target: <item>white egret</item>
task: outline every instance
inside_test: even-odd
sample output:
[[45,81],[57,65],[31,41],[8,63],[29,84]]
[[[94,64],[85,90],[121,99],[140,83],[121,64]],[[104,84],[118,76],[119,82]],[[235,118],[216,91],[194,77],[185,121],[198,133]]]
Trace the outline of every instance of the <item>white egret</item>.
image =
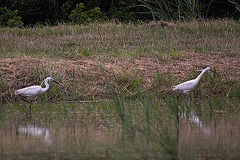
[[209,71],[215,72],[208,67],[203,70],[202,71],[199,76],[195,79],[187,81],[178,85],[173,86],[173,88],[171,89],[175,90],[179,90],[183,92],[183,93],[187,93],[194,89],[197,85],[199,82],[201,78],[205,72],[211,70]]
[[[28,97],[31,100],[35,97],[45,92],[49,89],[49,86],[48,81],[52,81],[58,84],[60,84],[54,80],[50,77],[47,77],[41,84],[41,85],[36,85],[27,87],[17,90],[13,93],[15,93],[15,95],[20,95],[24,97]],[[45,86],[47,87],[43,88],[41,87],[42,83],[45,82]],[[31,102],[30,104],[30,115],[31,113]]]

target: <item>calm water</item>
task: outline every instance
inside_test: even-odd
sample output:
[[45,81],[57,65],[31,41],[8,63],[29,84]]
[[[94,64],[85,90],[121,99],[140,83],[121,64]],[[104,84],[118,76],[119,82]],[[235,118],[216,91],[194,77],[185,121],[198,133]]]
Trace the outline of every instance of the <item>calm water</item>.
[[105,106],[103,111],[100,106],[94,106],[90,109],[83,108],[88,106],[80,106],[78,110],[65,110],[69,108],[47,111],[40,113],[36,110],[29,119],[24,116],[25,111],[12,112],[6,113],[1,115],[0,140],[0,159],[162,159],[240,159],[240,115],[237,113],[231,113],[217,112],[207,115],[198,115],[193,111],[180,114],[178,124],[168,113],[163,113],[164,108],[159,115],[158,110],[153,110],[150,113],[151,120],[147,120],[144,113],[139,109],[133,110],[128,122],[122,122],[114,110]]

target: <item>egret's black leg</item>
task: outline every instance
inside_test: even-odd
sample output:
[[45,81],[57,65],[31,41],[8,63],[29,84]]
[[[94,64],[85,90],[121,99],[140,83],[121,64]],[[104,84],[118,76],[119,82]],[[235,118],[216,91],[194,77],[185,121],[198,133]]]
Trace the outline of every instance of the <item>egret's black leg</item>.
[[190,101],[192,101],[192,94],[189,93]]
[[21,99],[25,102],[29,103],[29,111],[28,118],[31,118],[31,109],[32,101],[27,99],[26,97],[22,97]]
[[180,96],[180,94],[178,94],[177,99],[178,100]]
[[31,106],[32,104],[30,102],[29,109],[29,115],[31,115]]
[[27,118],[31,118],[31,107],[32,103],[30,103],[29,106],[29,113]]

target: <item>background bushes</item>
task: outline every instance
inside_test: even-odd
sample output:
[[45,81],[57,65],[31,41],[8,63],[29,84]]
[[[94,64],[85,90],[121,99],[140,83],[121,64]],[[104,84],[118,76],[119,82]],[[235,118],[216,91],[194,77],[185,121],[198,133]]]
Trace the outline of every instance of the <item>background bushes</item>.
[[39,1],[35,0],[6,0],[4,1],[0,0],[0,25],[2,26],[17,27],[25,25],[45,24],[49,24],[53,25],[59,22],[72,23],[78,23],[76,24],[86,23],[98,20],[99,21],[113,19],[122,22],[126,22],[140,20],[177,20],[182,19],[187,20],[203,18],[223,18],[228,17],[237,19],[240,15],[240,2],[236,0],[43,0]]
[[4,26],[15,27],[15,26],[19,27],[23,25],[23,23],[21,19],[23,19],[19,16],[17,16],[18,12],[18,10],[12,10],[8,9],[5,7],[0,7],[0,26]]

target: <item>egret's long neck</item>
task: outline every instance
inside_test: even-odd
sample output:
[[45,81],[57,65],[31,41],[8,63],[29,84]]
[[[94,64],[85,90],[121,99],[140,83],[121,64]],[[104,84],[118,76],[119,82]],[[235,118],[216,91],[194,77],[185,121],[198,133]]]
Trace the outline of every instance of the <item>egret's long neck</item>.
[[200,75],[196,78],[196,80],[198,83],[203,75],[207,70],[203,70]]
[[45,81],[45,85],[46,87],[42,89],[42,92],[46,92],[49,88],[49,86],[48,81]]

